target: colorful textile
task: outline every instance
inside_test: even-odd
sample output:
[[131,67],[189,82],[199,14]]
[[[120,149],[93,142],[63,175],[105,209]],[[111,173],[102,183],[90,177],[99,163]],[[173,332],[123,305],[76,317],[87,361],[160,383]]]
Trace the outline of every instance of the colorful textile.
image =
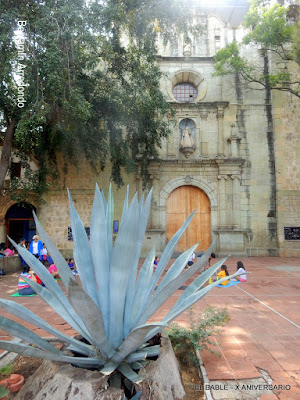
[[24,273],[22,272],[19,277],[18,288],[18,290],[26,288],[30,288],[30,287],[25,281],[22,277],[25,277],[29,279],[32,279],[32,276],[28,273]]

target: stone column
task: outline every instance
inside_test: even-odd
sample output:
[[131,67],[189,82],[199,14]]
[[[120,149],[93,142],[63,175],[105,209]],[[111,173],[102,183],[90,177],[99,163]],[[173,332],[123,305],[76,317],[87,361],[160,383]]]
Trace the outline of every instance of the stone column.
[[237,175],[233,175],[231,176],[232,182],[232,224],[233,228],[240,228],[240,181],[241,177]]
[[175,129],[176,129],[175,133],[174,131],[169,135],[167,145],[167,153],[168,157],[175,158],[175,139],[176,135],[178,136],[179,129],[178,124]]
[[223,107],[218,107],[216,117],[217,117],[218,125],[218,146],[217,155],[220,156],[224,156],[224,132],[223,127],[224,111]]
[[0,243],[5,242],[6,242],[6,228],[5,219],[3,218],[1,219],[0,220]]
[[153,190],[152,199],[151,209],[150,218],[150,227],[154,229],[160,229],[161,227],[160,215],[159,202],[159,193],[160,189],[159,184],[160,176],[158,172],[157,174],[153,174],[149,176],[152,181]]
[[226,211],[227,207],[226,202],[226,182],[229,176],[225,175],[219,175],[218,178],[219,182],[218,186],[219,206],[219,227],[223,227],[227,226],[227,215]]
[[[206,157],[208,156],[208,142],[204,142],[203,140],[204,139],[200,137],[200,131],[199,134],[199,152],[201,156]],[[206,128],[207,130],[207,125],[208,111],[206,110],[200,110],[201,125],[202,133]]]

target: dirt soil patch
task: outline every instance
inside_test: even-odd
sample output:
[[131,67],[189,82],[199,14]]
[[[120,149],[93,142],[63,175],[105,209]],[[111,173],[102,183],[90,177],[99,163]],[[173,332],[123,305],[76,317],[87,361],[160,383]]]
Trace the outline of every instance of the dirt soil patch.
[[[24,376],[25,380],[29,377],[36,371],[43,361],[43,360],[35,358],[24,356],[20,356],[13,362],[12,367],[12,374],[19,374]],[[0,380],[4,379],[8,377],[7,375],[0,374]]]
[[195,366],[192,362],[187,361],[182,355],[181,351],[174,351],[176,356],[179,363],[179,367],[182,383],[186,394],[183,400],[199,400],[204,399],[203,381],[200,370],[200,365],[199,367]]

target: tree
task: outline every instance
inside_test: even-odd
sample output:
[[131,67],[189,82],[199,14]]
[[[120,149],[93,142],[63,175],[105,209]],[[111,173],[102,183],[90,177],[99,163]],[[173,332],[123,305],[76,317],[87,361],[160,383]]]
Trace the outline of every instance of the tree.
[[[218,52],[215,57],[215,75],[224,75],[232,73],[236,73],[240,74],[246,86],[258,89],[252,84],[257,84],[269,90],[277,90],[289,92],[297,97],[300,97],[299,58],[299,47],[293,45],[293,39],[300,41],[295,32],[299,29],[299,6],[286,6],[275,3],[273,6],[265,6],[265,0],[252,0],[249,10],[245,18],[244,26],[249,29],[249,33],[244,37],[240,44],[234,41]],[[271,55],[277,67],[271,72],[269,66],[269,59]],[[292,60],[296,61],[297,64],[290,66]],[[261,58],[257,57],[257,51]]]
[[[100,1],[66,0],[62,2],[57,0],[2,0],[0,7],[0,55],[0,123],[3,127],[2,152],[0,163],[0,190],[3,190],[4,181],[11,162],[12,149],[18,155],[25,170],[26,179],[13,178],[10,189],[16,194],[34,193],[38,196],[45,191],[57,174],[57,153],[61,153],[65,161],[65,169],[70,162],[79,165],[83,155],[96,170],[103,170],[109,158],[112,166],[111,179],[119,186],[123,184],[122,170],[133,171],[139,163],[145,184],[147,180],[149,160],[157,157],[157,148],[170,131],[170,120],[166,117],[172,115],[173,111],[160,89],[161,72],[156,64],[156,37],[159,31],[167,42],[176,23],[177,31],[183,33],[188,41],[188,26],[192,10],[183,12],[181,7],[173,1],[113,0]],[[39,168],[34,172],[30,166],[33,159]]]

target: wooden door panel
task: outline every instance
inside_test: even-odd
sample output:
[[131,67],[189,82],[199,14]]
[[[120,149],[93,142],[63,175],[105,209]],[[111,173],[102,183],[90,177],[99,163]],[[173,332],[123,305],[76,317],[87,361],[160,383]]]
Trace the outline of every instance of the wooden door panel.
[[210,205],[209,200],[205,193],[199,188],[191,186],[181,186],[173,191],[168,198],[167,203],[167,228],[166,226],[167,241],[169,241],[191,213],[196,210],[195,214],[189,226],[183,235],[177,246],[177,251],[185,251],[197,242],[201,241],[197,249],[198,250],[206,250],[210,244]]

